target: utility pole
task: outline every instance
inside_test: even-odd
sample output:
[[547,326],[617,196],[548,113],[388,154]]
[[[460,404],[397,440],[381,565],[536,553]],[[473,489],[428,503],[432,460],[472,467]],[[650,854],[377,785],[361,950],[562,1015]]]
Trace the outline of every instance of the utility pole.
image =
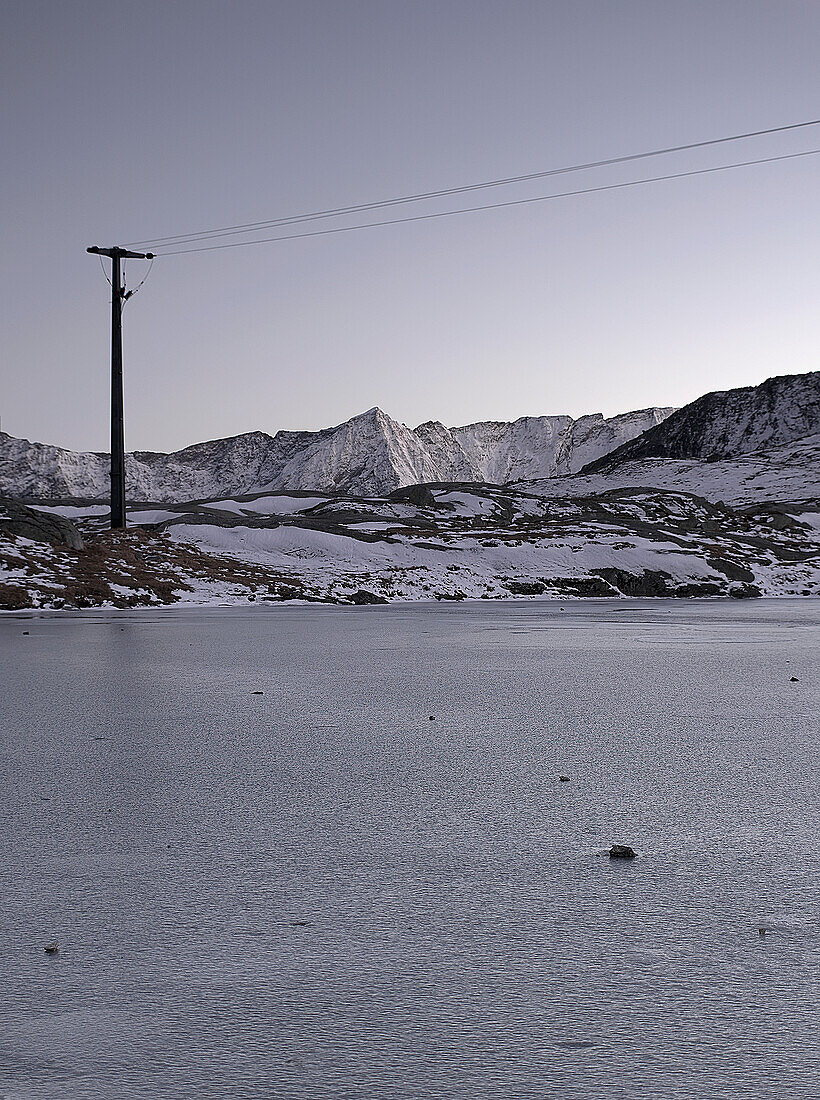
[[87,248],[87,253],[110,257],[112,262],[111,379],[111,429],[110,526],[112,530],[122,529],[126,527],[124,428],[122,362],[122,305],[133,292],[126,293],[121,281],[121,260],[127,258],[153,260],[153,253],[138,253],[118,247],[102,248],[93,246]]

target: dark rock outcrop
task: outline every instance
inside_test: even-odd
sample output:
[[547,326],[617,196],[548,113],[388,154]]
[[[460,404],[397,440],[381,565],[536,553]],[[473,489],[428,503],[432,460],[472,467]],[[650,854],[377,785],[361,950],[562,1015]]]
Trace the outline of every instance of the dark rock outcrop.
[[388,500],[396,502],[404,502],[412,504],[418,507],[428,507],[432,508],[436,506],[436,498],[428,486],[420,484],[394,490],[388,496]]
[[385,604],[388,602],[386,598],[372,592],[361,589],[350,595],[350,603],[357,605],[364,605]]
[[0,529],[3,533],[29,539],[38,542],[46,542],[56,545],[67,546],[75,550],[83,550],[84,543],[76,526],[64,517],[34,509],[8,498],[0,498]]
[[504,586],[512,595],[540,595],[545,592],[547,585],[544,581],[520,580],[511,579],[504,582]]
[[598,472],[614,468],[624,462],[655,458],[716,460],[780,446],[820,432],[820,371],[806,374],[774,377],[757,386],[709,393],[673,413],[661,423],[584,467],[582,474]]

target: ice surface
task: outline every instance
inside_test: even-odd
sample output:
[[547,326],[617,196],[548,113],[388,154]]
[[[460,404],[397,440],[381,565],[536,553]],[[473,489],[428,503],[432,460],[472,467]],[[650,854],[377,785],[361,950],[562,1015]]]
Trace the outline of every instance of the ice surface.
[[[0,1096],[42,1098],[385,1100],[450,1097],[467,1100],[815,1100],[820,1070],[818,1042],[817,769],[818,603],[814,601],[541,603],[111,612],[0,618],[0,667],[13,670],[0,691],[3,767],[0,921]],[[612,865],[604,853],[616,841],[642,853],[629,867]],[[56,937],[62,948],[54,960],[41,947]]]

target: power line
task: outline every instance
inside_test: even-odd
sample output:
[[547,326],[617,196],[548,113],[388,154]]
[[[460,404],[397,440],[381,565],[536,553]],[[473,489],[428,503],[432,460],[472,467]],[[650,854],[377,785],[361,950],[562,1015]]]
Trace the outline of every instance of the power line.
[[267,243],[349,232],[376,227],[443,218],[467,213],[520,206],[563,198],[623,189],[652,183],[715,173],[743,167],[796,159],[820,154],[820,148],[806,151],[763,158],[702,169],[676,173],[541,196],[430,213],[347,226],[241,241],[179,249],[157,253],[161,257],[227,249]]
[[395,206],[435,198],[446,197],[483,189],[531,181],[574,172],[632,162],[669,154],[714,146],[746,139],[801,129],[820,124],[820,119],[808,121],[702,141],[609,158],[538,172],[434,191],[402,196],[380,201],[322,210],[281,218],[174,235],[131,243],[128,247],[180,244],[237,234],[243,234],[306,221],[317,220]]

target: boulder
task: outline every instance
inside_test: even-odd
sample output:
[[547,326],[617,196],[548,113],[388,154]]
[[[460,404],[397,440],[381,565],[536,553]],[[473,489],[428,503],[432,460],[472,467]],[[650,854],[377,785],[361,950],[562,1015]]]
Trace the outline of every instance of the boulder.
[[388,499],[395,502],[406,502],[421,507],[427,507],[432,508],[436,506],[436,500],[430,489],[426,485],[420,484],[410,486],[394,490],[388,495]]
[[0,498],[0,533],[26,538],[35,541],[67,546],[75,550],[83,550],[84,544],[77,527],[66,518],[29,507],[9,498]]
[[356,605],[381,604],[387,604],[387,599],[375,593],[365,590],[360,589],[350,596],[350,602]]
[[636,858],[637,853],[629,845],[613,844],[609,850],[609,859],[631,859]]

